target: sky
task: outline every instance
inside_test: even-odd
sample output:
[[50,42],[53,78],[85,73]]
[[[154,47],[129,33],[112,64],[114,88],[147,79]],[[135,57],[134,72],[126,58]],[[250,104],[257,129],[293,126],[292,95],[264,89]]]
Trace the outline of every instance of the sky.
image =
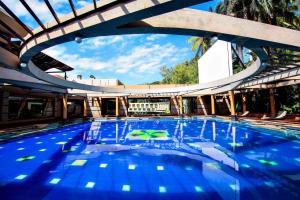
[[[196,54],[191,51],[191,46],[187,41],[190,36],[167,35],[161,34],[142,34],[138,35],[123,35],[99,37],[89,38],[85,39],[79,44],[75,42],[70,42],[55,46],[45,50],[43,52],[68,65],[75,69],[67,74],[69,80],[73,80],[77,75],[81,75],[85,79],[92,75],[99,79],[110,79],[114,78],[118,79],[125,84],[138,84],[149,83],[161,80],[160,69],[163,66],[173,67],[175,65],[190,59]],[[39,27],[38,25],[21,4],[18,0],[3,0],[10,9],[28,25],[33,28]],[[32,7],[33,11],[39,16],[43,23],[54,19],[42,0],[26,0]],[[59,16],[72,12],[67,0],[49,0],[49,1]],[[191,7],[195,9],[206,10],[211,6],[214,7],[219,0],[212,0],[212,1]],[[77,9],[93,2],[91,0],[73,0],[74,4]]]

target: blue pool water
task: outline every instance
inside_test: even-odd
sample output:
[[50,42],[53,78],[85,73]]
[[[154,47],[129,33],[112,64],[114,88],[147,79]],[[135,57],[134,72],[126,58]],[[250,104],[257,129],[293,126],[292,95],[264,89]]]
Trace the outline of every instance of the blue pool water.
[[[300,140],[296,137],[300,133],[294,130],[292,134],[254,127],[245,123],[233,122],[229,123],[218,119],[168,119],[150,120],[124,121],[103,121],[65,126],[58,129],[40,133],[33,136],[5,143],[0,144],[0,199],[136,199],[300,199]],[[149,133],[157,131],[156,135],[137,135],[143,131]]]

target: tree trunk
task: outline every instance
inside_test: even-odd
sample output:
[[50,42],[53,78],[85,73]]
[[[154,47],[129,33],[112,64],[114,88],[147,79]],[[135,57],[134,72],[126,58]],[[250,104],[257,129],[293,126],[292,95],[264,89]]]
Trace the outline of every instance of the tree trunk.
[[244,62],[243,55],[243,48],[241,44],[239,43],[237,43],[236,46],[237,53],[240,58],[242,62]]

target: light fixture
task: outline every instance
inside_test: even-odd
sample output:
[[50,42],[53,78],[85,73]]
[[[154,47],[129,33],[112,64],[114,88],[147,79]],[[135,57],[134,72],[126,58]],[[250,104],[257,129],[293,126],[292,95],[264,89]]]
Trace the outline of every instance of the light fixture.
[[20,67],[25,68],[27,67],[27,63],[20,63]]
[[75,37],[75,42],[77,43],[81,43],[82,42],[82,38],[78,36]]

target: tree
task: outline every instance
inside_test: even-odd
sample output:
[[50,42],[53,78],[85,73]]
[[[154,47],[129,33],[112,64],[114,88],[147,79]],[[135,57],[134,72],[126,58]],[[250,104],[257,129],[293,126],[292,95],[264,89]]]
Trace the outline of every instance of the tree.
[[191,45],[192,47],[192,51],[195,52],[196,52],[195,57],[199,59],[210,47],[211,45],[211,39],[209,38],[193,36],[188,39],[188,41]]
[[241,18],[257,21],[274,25],[288,26],[293,27],[299,27],[299,18],[296,13],[299,9],[300,4],[299,0],[242,0],[244,1],[236,0],[224,0],[224,6],[225,14]]
[[225,9],[224,4],[221,0],[220,2],[218,2],[215,8],[209,7],[209,12],[213,12],[221,14],[225,14]]
[[198,59],[194,58],[192,60],[183,62],[183,63],[178,64],[173,67],[169,68],[170,67],[165,66],[160,69],[161,75],[164,79],[160,83],[167,84],[194,84],[198,83],[198,69],[197,60]]
[[163,78],[163,80],[161,81],[163,84],[167,84],[172,82],[172,78],[173,70],[172,68],[168,68],[167,66],[163,66],[162,68],[161,66],[160,73]]
[[90,79],[96,79],[94,75],[90,75],[90,77],[89,75]]

